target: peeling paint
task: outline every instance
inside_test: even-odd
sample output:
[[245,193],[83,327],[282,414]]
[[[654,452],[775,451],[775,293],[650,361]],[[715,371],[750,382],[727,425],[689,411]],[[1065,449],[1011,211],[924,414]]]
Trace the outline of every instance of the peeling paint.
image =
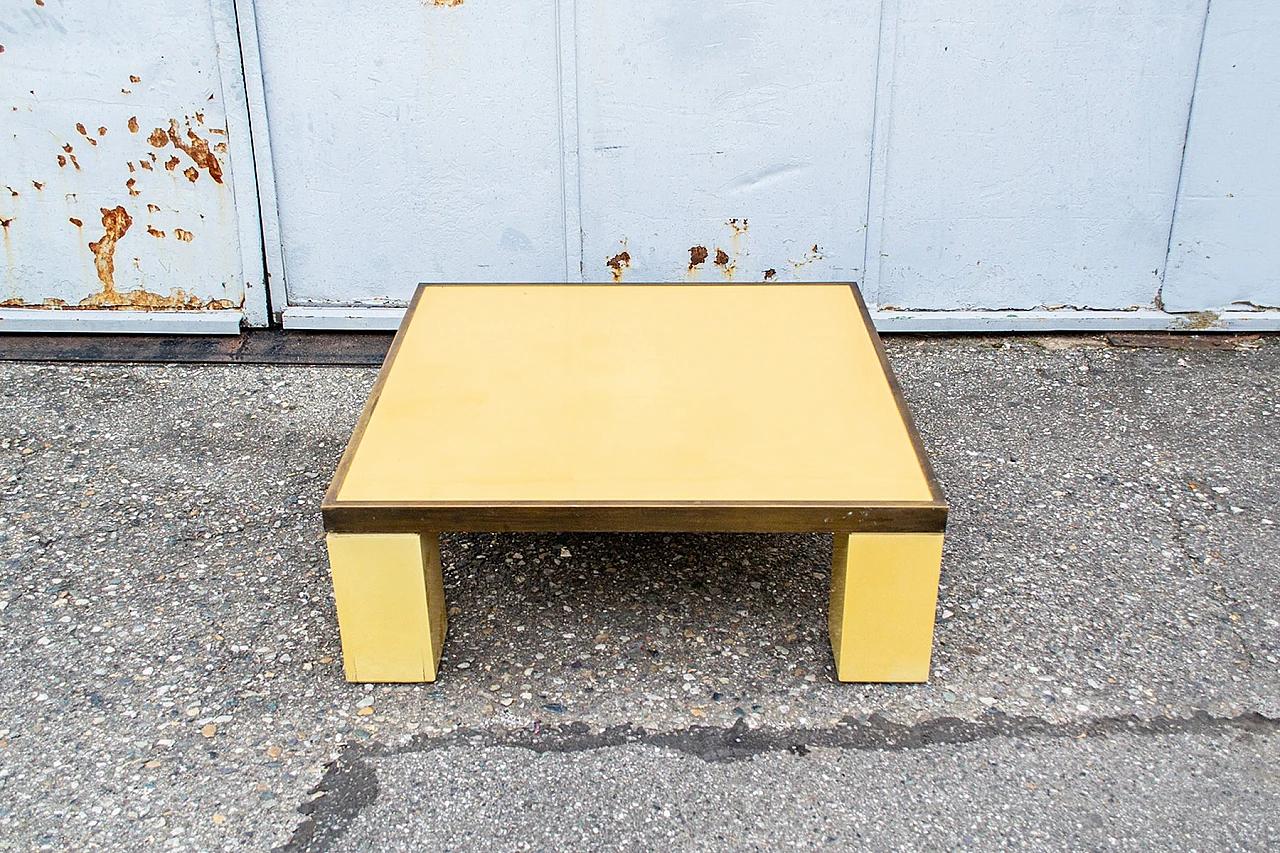
[[[128,233],[133,221],[127,210],[121,205],[111,209],[101,208],[104,235],[99,240],[88,243],[103,290],[80,301],[76,307],[85,308],[168,310],[230,309],[236,306],[228,300],[204,300],[175,287],[168,297],[139,288],[122,294],[115,287],[115,251],[120,240]],[[190,240],[191,235],[178,229],[179,239]],[[19,305],[27,306],[22,300],[17,300]],[[52,307],[42,303],[43,307]]]
[[82,122],[75,125],[77,131],[93,146],[97,146],[97,141],[91,137]]
[[127,125],[131,133],[135,133],[139,132],[139,125],[136,116],[134,116],[129,118]]
[[148,142],[155,148],[162,148],[169,144],[169,135],[161,128],[155,128],[148,138]]
[[706,261],[708,256],[708,250],[703,246],[700,245],[689,248],[690,260],[687,268],[691,271]]
[[131,178],[126,181],[126,185],[129,195],[133,197],[140,195],[140,191],[135,188],[136,184],[136,179]]
[[215,182],[221,184],[223,174],[220,162],[210,149],[208,142],[200,137],[188,126],[185,142],[180,134],[178,120],[171,120],[168,132],[168,139],[174,146],[188,155],[198,167],[205,169]]
[[130,75],[129,79],[131,83],[141,83],[141,78],[135,75]]
[[73,224],[78,228],[83,228],[83,221],[75,217],[69,217],[69,221]]
[[163,231],[155,229],[154,226],[149,224],[147,227],[147,232],[151,235],[157,238],[162,239],[166,238],[166,233]]
[[44,183],[32,180],[32,184],[35,189],[39,191],[42,191],[45,185]]
[[818,261],[823,260],[825,256],[818,245],[814,244],[805,254],[801,259],[787,259],[795,271],[799,271],[802,268]]
[[777,274],[775,269],[769,268],[764,271],[763,278],[764,281],[769,281],[775,279]]
[[132,224],[132,219],[124,207],[118,206],[113,209],[101,208],[104,236],[97,241],[89,243],[89,248],[93,253],[98,277],[104,288],[102,296],[115,295],[114,284],[114,252],[117,241],[125,235]]
[[611,269],[612,278],[615,282],[620,283],[623,279],[624,270],[629,269],[631,258],[628,251],[624,250],[610,258],[605,264]]
[[175,237],[182,242],[191,242],[194,238],[193,233],[180,228],[175,228],[174,231]]
[[194,167],[188,167],[183,173],[188,180],[193,183],[197,182],[200,172]]
[[148,203],[147,208],[150,213],[158,213],[161,209],[156,205]]
[[1186,317],[1181,323],[1181,327],[1187,330],[1201,330],[1213,328],[1219,324],[1220,320],[1220,316],[1217,312],[1209,311],[1190,313]]
[[438,7],[450,8],[460,6],[464,4],[464,0],[429,0],[422,0],[422,6],[427,7],[433,6]]
[[138,166],[142,169],[146,171],[153,171],[153,167],[150,161],[144,159],[138,162]]
[[170,158],[165,164],[166,170],[173,172],[179,164],[179,160],[176,156]]

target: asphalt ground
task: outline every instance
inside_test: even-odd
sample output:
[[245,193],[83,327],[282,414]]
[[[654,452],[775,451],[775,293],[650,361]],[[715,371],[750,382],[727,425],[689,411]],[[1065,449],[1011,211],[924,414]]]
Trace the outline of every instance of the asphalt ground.
[[438,683],[412,687],[344,682],[318,503],[376,373],[368,367],[0,363],[0,850],[154,850],[991,849],[1280,849],[1280,341],[1268,337],[1220,349],[1124,348],[1081,338],[891,338],[887,348],[951,504],[931,681],[917,686],[836,684],[824,627],[831,542],[821,535],[447,535],[442,544],[451,621]]

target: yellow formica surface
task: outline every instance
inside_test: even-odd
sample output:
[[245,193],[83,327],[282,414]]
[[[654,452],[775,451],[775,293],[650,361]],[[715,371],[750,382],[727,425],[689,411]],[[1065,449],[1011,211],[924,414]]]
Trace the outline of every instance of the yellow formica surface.
[[772,285],[425,285],[420,287],[323,504],[347,678],[360,681],[434,681],[446,627],[438,534],[443,530],[824,530],[834,541],[829,627],[837,676],[842,681],[924,681],[928,676],[946,509],[856,291],[848,284]]
[[338,502],[821,501],[930,501],[930,488],[851,289],[841,284],[789,284],[774,286],[611,286],[529,285],[425,286],[336,497]]

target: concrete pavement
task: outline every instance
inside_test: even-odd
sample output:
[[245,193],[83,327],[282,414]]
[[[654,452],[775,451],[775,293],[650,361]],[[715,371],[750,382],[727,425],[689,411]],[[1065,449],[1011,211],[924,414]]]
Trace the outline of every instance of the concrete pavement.
[[1047,339],[890,339],[890,355],[951,502],[932,681],[914,687],[835,684],[824,629],[830,541],[820,536],[638,535],[448,535],[443,545],[451,624],[439,683],[419,686],[348,685],[343,679],[317,504],[375,375],[369,368],[0,364],[0,823],[0,849],[318,850],[690,849],[1203,849],[1280,847],[1280,581],[1280,342],[1267,338],[1235,350],[1118,348],[1084,337]]

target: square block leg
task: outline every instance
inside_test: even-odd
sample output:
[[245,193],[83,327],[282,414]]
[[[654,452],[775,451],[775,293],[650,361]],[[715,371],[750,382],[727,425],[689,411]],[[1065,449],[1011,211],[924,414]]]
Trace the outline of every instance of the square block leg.
[[427,682],[435,680],[447,623],[437,534],[329,534],[327,540],[346,678],[354,682]]
[[834,540],[829,622],[830,636],[838,680],[846,682],[923,682],[928,680],[943,541],[943,533],[837,533]]

